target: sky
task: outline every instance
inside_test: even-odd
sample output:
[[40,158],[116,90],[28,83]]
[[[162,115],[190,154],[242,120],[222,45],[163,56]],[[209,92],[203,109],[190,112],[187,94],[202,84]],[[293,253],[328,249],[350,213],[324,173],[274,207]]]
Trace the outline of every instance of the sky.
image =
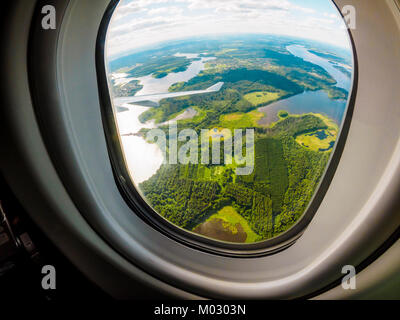
[[121,0],[110,23],[107,35],[107,57],[114,58],[129,53],[142,47],[170,40],[189,38],[193,36],[227,34],[255,33],[276,34],[295,36],[312,39],[347,48],[349,47],[348,34],[344,27],[344,23],[337,9],[330,0]]

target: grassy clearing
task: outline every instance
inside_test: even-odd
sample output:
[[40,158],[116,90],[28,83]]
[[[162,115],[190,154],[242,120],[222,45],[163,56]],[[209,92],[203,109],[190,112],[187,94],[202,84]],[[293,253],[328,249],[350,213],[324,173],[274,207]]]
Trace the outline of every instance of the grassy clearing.
[[281,97],[281,93],[279,92],[259,91],[260,92],[255,92],[244,95],[244,99],[251,103],[252,105],[257,106],[264,104],[266,104],[277,100]]
[[264,116],[264,113],[260,112],[256,110],[254,110],[248,113],[234,113],[226,115],[221,116],[220,123],[221,127],[233,130],[234,129],[257,127],[259,126],[258,123]]
[[190,123],[191,125],[201,123],[201,121],[202,121],[207,118],[207,111],[204,110],[196,106],[192,106],[193,109],[197,111],[197,115],[191,119],[188,119],[180,120],[179,123],[184,124]]
[[321,114],[313,114],[317,117],[323,120],[328,127],[328,129],[324,130],[319,130],[309,133],[297,136],[295,141],[309,150],[314,151],[330,152],[332,147],[336,140],[338,135],[339,128],[335,121]]
[[[327,150],[324,152],[328,152],[331,150],[331,146],[336,140],[337,134],[333,135],[327,130],[319,130],[314,132],[302,135],[296,137],[296,142],[303,146],[312,151],[316,151]],[[320,139],[317,135],[321,135],[327,137],[324,139]]]
[[239,224],[241,225],[244,231],[247,234],[246,243],[253,243],[259,241],[260,237],[251,229],[247,221],[240,215],[236,211],[233,207],[227,206],[222,209],[216,214],[212,215],[207,221],[219,219],[224,221],[224,228],[228,229],[234,234],[238,232],[236,225]]
[[226,121],[237,121],[242,119],[244,115],[242,114],[237,113],[235,114],[230,114],[225,116],[224,119]]

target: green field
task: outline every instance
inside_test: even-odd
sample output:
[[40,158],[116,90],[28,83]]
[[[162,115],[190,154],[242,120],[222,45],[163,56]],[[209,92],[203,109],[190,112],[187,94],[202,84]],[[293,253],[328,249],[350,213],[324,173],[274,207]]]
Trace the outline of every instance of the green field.
[[244,99],[251,103],[251,104],[255,106],[259,106],[267,104],[278,100],[283,94],[276,92],[261,91],[259,92],[255,92],[244,95]]
[[337,139],[338,133],[338,127],[336,123],[327,117],[320,114],[315,114],[315,116],[321,119],[327,125],[327,129],[322,129],[306,133],[296,136],[296,142],[309,150],[313,151],[322,152],[326,152],[330,151],[333,145]]
[[297,137],[296,138],[296,142],[312,151],[316,151],[329,150],[331,145],[331,143],[336,141],[337,134],[333,134],[327,130],[317,130],[317,131],[301,135]]
[[234,113],[226,115],[221,116],[220,123],[220,127],[229,129],[234,130],[232,129],[247,128],[255,127],[259,126],[258,123],[264,116],[264,114],[258,111],[255,111],[255,110],[248,113]]

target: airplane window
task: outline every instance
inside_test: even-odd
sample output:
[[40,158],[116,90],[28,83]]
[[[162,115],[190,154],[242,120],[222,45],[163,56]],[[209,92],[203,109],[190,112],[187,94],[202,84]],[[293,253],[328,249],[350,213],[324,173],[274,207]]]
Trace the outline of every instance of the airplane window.
[[245,245],[268,241],[292,230],[303,218],[318,191],[322,179],[330,163],[346,114],[353,78],[353,52],[348,30],[340,13],[332,1],[265,0],[227,1],[173,0],[169,1],[123,0],[117,6],[108,26],[105,48],[105,59],[110,97],[123,160],[136,191],[149,207],[148,213],[191,236],[219,242]]

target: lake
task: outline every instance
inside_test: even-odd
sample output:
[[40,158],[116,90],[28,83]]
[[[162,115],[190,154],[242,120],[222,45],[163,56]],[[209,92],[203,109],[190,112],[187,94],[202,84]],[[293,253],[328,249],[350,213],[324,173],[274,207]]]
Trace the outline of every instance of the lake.
[[[259,122],[260,125],[269,125],[279,120],[277,115],[280,110],[285,110],[292,114],[317,113],[323,114],[336,121],[339,126],[341,124],[347,104],[347,100],[338,100],[330,99],[327,93],[321,90],[319,91],[306,91],[303,93],[276,102],[258,109],[266,115]],[[337,86],[349,91],[351,88],[351,79],[339,70],[334,68],[330,60],[322,58],[309,52],[304,46],[296,45],[287,46],[287,49],[290,53],[307,61],[320,66],[326,70],[337,82]]]
[[142,182],[148,180],[158,169],[162,165],[163,159],[163,154],[156,144],[149,144],[141,137],[134,135],[144,128],[154,129],[155,125],[153,121],[143,124],[138,120],[138,116],[150,108],[146,107],[127,105],[122,105],[122,107],[130,109],[127,111],[117,113],[117,123],[121,138],[124,153],[127,165],[133,181],[137,185]]
[[267,115],[259,121],[259,125],[269,125],[279,120],[277,113],[282,110],[288,111],[291,114],[318,113],[323,114],[336,121],[337,124],[340,125],[346,108],[347,100],[334,100],[329,98],[327,93],[321,90],[319,91],[307,91],[301,94],[285,99],[276,102],[264,107],[257,109]]
[[[200,72],[204,70],[206,62],[215,59],[214,57],[206,57],[196,61],[193,61],[190,65],[185,71],[181,72],[173,73],[169,73],[166,77],[160,78],[155,78],[151,75],[146,76],[137,78],[133,78],[130,80],[138,80],[143,87],[135,96],[150,95],[152,94],[167,93],[169,88],[174,84],[180,82],[186,82],[197,76]],[[199,56],[195,54],[175,54],[179,56],[184,56],[190,59],[196,58]]]
[[[124,103],[124,98],[114,98],[114,104],[117,110],[117,123],[128,169],[136,186],[142,182],[147,180],[156,173],[164,161],[162,152],[156,144],[149,144],[141,137],[135,135],[143,128],[147,128],[151,129],[156,127],[154,121],[150,121],[144,124],[139,121],[139,116],[150,108],[131,104]],[[129,78],[129,74],[115,74],[114,77],[120,83],[126,83],[133,80],[139,80],[143,87],[135,96],[152,94],[167,93],[170,86],[177,82],[188,81],[198,75],[205,67],[206,62],[216,58],[208,57],[197,61],[193,61],[186,71],[175,73],[170,73],[167,77],[156,79],[150,75],[138,78]],[[198,112],[192,108],[190,108],[176,118],[179,120],[194,117]],[[176,54],[179,56],[184,56],[190,59],[197,58],[199,54]]]
[[299,45],[291,45],[286,47],[286,48],[291,54],[304,60],[310,62],[319,66],[326,70],[337,82],[336,86],[345,90],[349,91],[351,86],[351,79],[345,74],[333,66],[330,60],[320,57],[308,51],[308,49],[303,46]]

